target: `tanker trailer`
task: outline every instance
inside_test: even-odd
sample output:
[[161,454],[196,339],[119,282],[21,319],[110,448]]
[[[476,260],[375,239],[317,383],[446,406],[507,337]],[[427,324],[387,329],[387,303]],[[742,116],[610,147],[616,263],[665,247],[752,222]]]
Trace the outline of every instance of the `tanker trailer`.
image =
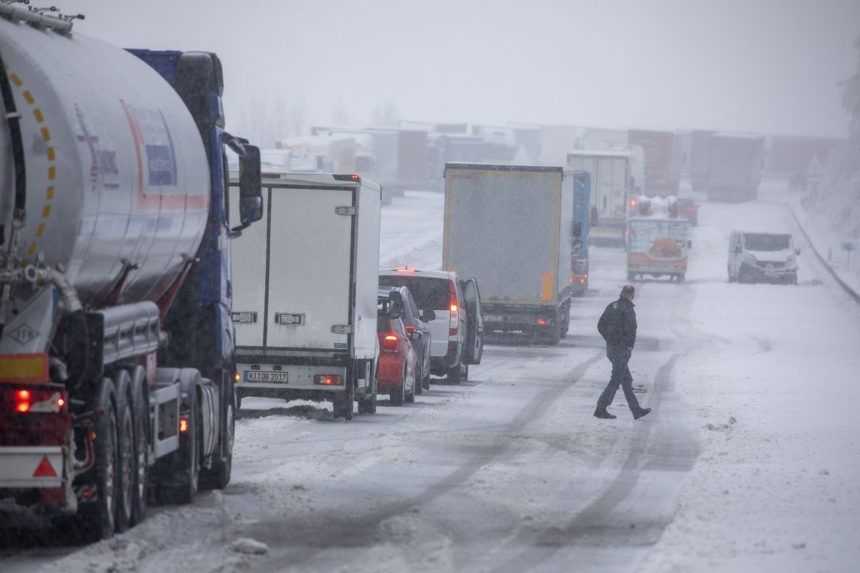
[[[127,51],[73,32],[70,19],[47,17],[20,4],[0,3],[0,87],[3,116],[0,129],[0,505],[45,519],[72,518],[89,539],[105,538],[142,520],[149,501],[188,502],[200,487],[223,488],[230,480],[235,406],[229,239],[261,216],[259,150],[223,131],[221,65],[214,53]],[[227,212],[225,144],[240,154],[240,220],[230,229]]]

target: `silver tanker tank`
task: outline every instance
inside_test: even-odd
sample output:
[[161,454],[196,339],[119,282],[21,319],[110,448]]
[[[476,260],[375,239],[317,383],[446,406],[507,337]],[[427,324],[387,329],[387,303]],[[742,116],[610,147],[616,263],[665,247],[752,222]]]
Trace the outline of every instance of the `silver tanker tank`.
[[[14,255],[22,263],[42,261],[50,267],[64,269],[67,279],[85,305],[98,308],[104,296],[114,288],[126,269],[132,269],[118,302],[156,301],[180,273],[186,261],[196,254],[206,225],[210,190],[209,168],[201,136],[186,106],[168,83],[145,63],[120,48],[75,34],[67,35],[0,18],[0,52],[20,119],[26,176],[26,217]],[[5,124],[0,126],[0,224],[3,230],[1,252],[9,250],[15,192],[13,136]]]

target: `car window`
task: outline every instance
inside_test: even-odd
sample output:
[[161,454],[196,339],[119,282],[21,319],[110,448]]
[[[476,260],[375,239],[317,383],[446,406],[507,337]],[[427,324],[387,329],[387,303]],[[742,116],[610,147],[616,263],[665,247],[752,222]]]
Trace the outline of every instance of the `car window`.
[[399,275],[382,275],[380,279],[380,286],[406,286],[410,291],[418,308],[436,310],[447,310],[449,298],[448,289],[448,279]]

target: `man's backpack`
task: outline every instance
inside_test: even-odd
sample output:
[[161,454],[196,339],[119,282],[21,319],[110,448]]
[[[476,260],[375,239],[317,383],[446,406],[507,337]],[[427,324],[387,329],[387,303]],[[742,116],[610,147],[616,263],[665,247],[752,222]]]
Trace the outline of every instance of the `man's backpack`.
[[623,336],[622,326],[623,322],[623,309],[618,301],[614,301],[607,306],[599,319],[597,327],[598,331],[607,343],[612,344],[616,344],[620,343]]

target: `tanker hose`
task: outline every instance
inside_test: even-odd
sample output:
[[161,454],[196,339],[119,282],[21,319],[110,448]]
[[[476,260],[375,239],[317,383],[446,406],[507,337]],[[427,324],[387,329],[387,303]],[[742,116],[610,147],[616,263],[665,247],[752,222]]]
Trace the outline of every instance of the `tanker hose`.
[[59,270],[51,268],[41,271],[32,266],[28,266],[25,270],[25,276],[29,281],[31,276],[36,279],[41,272],[45,272],[45,278],[57,287],[64,305],[67,312],[74,313],[81,311],[83,307],[75,289],[67,280],[64,273]]

